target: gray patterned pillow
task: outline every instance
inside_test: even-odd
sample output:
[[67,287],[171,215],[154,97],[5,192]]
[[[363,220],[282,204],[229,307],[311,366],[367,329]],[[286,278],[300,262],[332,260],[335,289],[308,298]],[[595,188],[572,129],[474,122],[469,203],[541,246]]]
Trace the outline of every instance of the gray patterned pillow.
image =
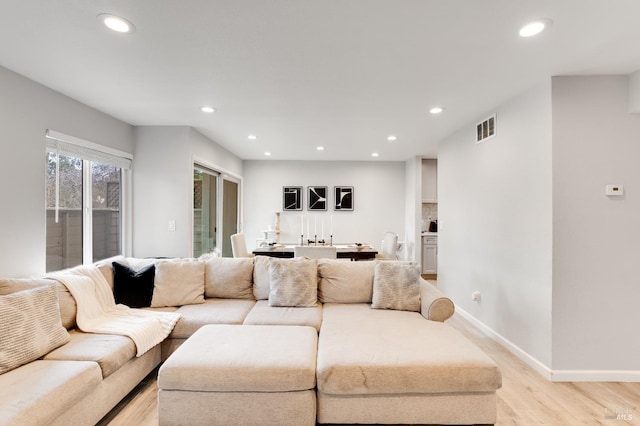
[[0,295],[4,295],[35,288],[52,285],[56,287],[58,292],[58,300],[62,325],[68,330],[76,326],[76,318],[77,310],[76,301],[70,293],[66,286],[59,282],[51,279],[39,278],[25,278],[21,279],[0,279]]
[[419,312],[421,308],[419,274],[418,267],[412,262],[376,261],[373,286],[372,308],[381,309],[388,309],[410,311],[415,311]]
[[270,306],[303,307],[311,307],[317,305],[317,289],[318,283],[317,260],[303,258],[287,259],[283,259],[271,258],[269,270],[270,284],[270,289],[268,302]]
[[45,286],[22,291],[0,297],[0,348],[0,374],[4,373],[37,359],[69,341],[70,337],[66,329],[62,326],[58,302],[56,286]]

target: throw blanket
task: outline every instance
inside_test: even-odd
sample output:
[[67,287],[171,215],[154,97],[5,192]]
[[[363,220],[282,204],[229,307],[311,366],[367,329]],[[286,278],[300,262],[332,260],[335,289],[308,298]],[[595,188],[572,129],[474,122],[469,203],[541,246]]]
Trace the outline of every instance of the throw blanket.
[[76,301],[77,307],[76,323],[79,329],[85,332],[123,335],[132,338],[137,348],[137,356],[139,357],[162,341],[170,334],[180,317],[179,313],[153,311],[130,308],[124,305],[116,305],[112,290],[103,275],[95,265],[77,267],[64,273],[54,273],[47,276],[60,282],[66,286]]

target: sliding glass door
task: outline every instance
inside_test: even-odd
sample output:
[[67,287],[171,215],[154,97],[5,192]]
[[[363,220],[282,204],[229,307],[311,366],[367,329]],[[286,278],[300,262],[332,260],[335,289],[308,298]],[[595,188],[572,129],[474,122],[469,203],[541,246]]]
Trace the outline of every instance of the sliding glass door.
[[198,164],[194,164],[194,173],[193,188],[194,192],[193,205],[193,256],[198,257],[203,254],[215,252],[224,257],[232,257],[232,252],[230,240],[230,236],[238,232],[239,227],[240,209],[239,198],[241,180],[216,171],[212,168]]
[[193,217],[193,256],[196,257],[206,253],[214,252],[217,245],[216,237],[217,227],[217,198],[218,174],[210,170],[197,167],[194,170],[194,194]]
[[223,236],[222,253],[223,257],[233,257],[232,248],[230,242],[230,236],[238,232],[238,224],[239,220],[238,207],[238,197],[239,187],[238,183],[230,180],[224,179],[223,184]]

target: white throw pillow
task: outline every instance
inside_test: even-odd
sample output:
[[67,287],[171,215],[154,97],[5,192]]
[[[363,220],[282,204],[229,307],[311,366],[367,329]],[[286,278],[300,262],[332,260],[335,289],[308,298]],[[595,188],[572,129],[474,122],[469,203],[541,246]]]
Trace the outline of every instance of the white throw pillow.
[[318,283],[317,266],[317,260],[302,258],[286,259],[270,258],[270,282],[269,305],[273,306],[296,307],[306,307],[317,306],[317,287]]
[[373,286],[372,308],[381,309],[388,309],[410,311],[415,311],[419,312],[421,308],[420,292],[419,271],[418,266],[412,262],[390,261],[376,261]]
[[205,296],[212,298],[247,299],[253,299],[253,285],[252,280],[254,265],[253,258],[211,258],[205,262]]
[[350,262],[352,261],[321,259],[318,264],[319,285],[318,286],[318,300],[323,303],[371,303],[372,299],[374,272],[375,262],[366,261]]
[[153,295],[151,303],[151,307],[157,307],[178,306],[204,303],[204,288],[205,267],[203,262],[191,260],[181,260],[165,260],[156,262],[156,266]]
[[61,321],[56,287],[52,285],[21,291],[0,297],[0,375],[39,358],[70,340],[70,335],[63,326]]

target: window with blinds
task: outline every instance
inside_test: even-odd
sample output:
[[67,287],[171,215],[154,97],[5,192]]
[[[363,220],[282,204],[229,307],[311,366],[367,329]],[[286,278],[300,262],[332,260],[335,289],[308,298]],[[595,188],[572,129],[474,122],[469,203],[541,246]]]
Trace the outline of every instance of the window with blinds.
[[127,191],[128,176],[132,160],[131,154],[126,153],[56,132],[48,131],[46,135],[46,180],[45,184],[46,204],[46,271],[54,271],[82,264],[89,263],[123,253],[123,227],[125,208],[124,195]]

